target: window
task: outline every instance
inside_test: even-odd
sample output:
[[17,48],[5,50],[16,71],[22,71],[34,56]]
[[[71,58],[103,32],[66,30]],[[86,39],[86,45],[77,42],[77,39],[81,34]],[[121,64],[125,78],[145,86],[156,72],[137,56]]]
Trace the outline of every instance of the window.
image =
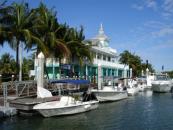
[[111,57],[108,57],[108,61],[111,61]]
[[98,52],[97,57],[97,59],[101,59],[101,56]]
[[106,60],[106,56],[104,55],[103,55],[103,60],[107,61]]

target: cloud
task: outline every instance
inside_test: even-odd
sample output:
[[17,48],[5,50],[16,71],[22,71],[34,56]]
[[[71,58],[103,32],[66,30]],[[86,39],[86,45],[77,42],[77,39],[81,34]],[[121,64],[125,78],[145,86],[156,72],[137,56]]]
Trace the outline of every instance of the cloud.
[[143,10],[144,7],[141,5],[134,4],[133,3],[132,8],[139,10]]
[[148,31],[147,33],[151,36],[149,37],[154,36],[151,38],[166,38],[173,37],[173,23],[168,22],[166,23],[167,22],[153,21],[149,21],[145,23],[144,24],[143,28]]
[[136,4],[134,4],[133,3],[132,8],[139,10],[142,10],[146,8],[150,8],[154,10],[157,10],[157,4],[155,0],[144,0],[143,2],[139,4],[140,3]]
[[163,7],[165,11],[173,13],[173,0],[165,0],[163,4]]
[[133,8],[137,10],[141,10],[139,11],[149,8],[155,11],[158,11],[161,16],[163,16],[165,18],[171,18],[169,17],[173,16],[173,0],[162,0],[160,3],[156,0],[142,0],[137,3],[135,3],[132,5],[132,9]]
[[155,21],[151,20],[153,21],[148,21],[144,23],[144,27],[146,28],[157,29],[163,28],[171,25],[168,25],[165,23],[159,21]]
[[164,11],[162,14],[164,17],[168,17],[173,15],[173,0],[164,0],[162,7]]
[[173,35],[173,28],[171,27],[165,27],[167,28],[163,28],[158,31],[150,33],[154,36],[157,37],[162,37],[166,36]]
[[168,49],[173,48],[173,39],[163,42],[155,44],[156,45],[151,48],[149,49],[153,51],[158,51],[164,49]]
[[155,0],[146,0],[145,3],[146,7],[151,8],[155,10],[157,9],[157,4]]

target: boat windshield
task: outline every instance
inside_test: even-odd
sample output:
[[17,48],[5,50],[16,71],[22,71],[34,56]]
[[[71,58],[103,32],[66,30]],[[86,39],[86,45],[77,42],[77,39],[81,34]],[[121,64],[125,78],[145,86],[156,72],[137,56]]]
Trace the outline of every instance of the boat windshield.
[[170,78],[166,75],[157,75],[156,78],[158,80],[169,80]]

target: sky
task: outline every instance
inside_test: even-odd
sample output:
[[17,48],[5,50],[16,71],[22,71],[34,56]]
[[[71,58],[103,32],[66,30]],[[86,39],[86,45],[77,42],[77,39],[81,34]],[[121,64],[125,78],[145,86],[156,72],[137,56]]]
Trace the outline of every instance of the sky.
[[[163,65],[165,70],[173,70],[173,0],[42,0],[49,8],[53,8],[57,13],[57,18],[60,23],[66,23],[72,27],[80,28],[81,24],[84,28],[84,33],[87,40],[94,37],[97,35],[100,24],[102,23],[104,28],[105,34],[109,37],[110,41],[109,46],[117,50],[119,54],[125,50],[129,50],[130,52],[140,56],[143,60],[144,63],[147,59],[157,71],[161,71]],[[9,52],[15,56],[15,52],[9,49],[9,48],[6,44],[4,47],[0,47],[0,55],[5,52]],[[31,7],[38,7],[40,0],[24,0],[22,1],[28,2]],[[29,55],[26,51],[23,55]],[[20,2],[21,0],[15,0]]]

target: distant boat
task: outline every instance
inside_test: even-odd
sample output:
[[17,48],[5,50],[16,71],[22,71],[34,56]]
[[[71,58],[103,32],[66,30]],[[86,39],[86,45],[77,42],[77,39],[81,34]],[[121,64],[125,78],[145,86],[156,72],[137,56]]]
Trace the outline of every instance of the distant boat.
[[172,81],[167,75],[163,74],[159,74],[157,75],[156,76],[156,80],[152,81],[152,88],[153,92],[160,92],[161,93],[170,92],[172,87],[173,87],[173,82]]
[[103,86],[102,89],[92,89],[91,92],[93,92],[99,101],[100,102],[105,102],[114,101],[118,101],[124,99],[128,97],[127,92],[127,91],[123,89],[125,88],[124,85],[123,87],[121,83],[118,84],[118,86],[112,86],[111,80],[109,83],[108,81],[108,86]]
[[[137,78],[138,81],[137,82],[139,87],[139,91],[142,91],[146,89],[151,89],[152,84],[151,84],[154,79],[155,79],[155,76],[152,72],[152,74],[145,76],[147,75],[143,76]],[[144,88],[144,89],[143,90],[143,88]]]
[[137,84],[137,81],[133,79],[128,79],[128,83],[127,90],[129,96],[132,96],[138,93],[139,92],[139,88]]
[[118,101],[124,99],[128,97],[127,92],[128,91],[122,90],[108,86],[104,86],[106,87],[102,87],[104,88],[100,90],[96,89],[92,89],[91,92],[93,92],[96,96],[100,103],[101,102],[116,101]]
[[138,77],[137,80],[137,86],[139,90],[139,92],[143,92],[147,87],[147,81],[146,77],[142,76],[144,77]]

